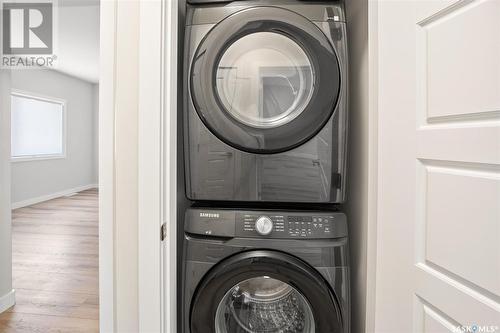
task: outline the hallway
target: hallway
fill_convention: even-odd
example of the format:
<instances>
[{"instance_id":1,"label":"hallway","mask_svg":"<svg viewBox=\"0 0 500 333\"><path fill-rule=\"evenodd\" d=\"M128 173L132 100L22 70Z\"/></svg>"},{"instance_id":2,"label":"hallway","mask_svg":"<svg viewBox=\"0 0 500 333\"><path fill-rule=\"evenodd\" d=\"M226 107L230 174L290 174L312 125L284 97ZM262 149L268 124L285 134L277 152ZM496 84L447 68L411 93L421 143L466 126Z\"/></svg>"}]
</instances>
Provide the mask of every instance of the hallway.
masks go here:
<instances>
[{"instance_id":1,"label":"hallway","mask_svg":"<svg viewBox=\"0 0 500 333\"><path fill-rule=\"evenodd\" d=\"M98 332L99 320L98 279L98 189L90 189L68 197L63 197L13 211L12 218L13 287L16 292L16 305L0 315L0 332Z\"/></svg>"}]
</instances>

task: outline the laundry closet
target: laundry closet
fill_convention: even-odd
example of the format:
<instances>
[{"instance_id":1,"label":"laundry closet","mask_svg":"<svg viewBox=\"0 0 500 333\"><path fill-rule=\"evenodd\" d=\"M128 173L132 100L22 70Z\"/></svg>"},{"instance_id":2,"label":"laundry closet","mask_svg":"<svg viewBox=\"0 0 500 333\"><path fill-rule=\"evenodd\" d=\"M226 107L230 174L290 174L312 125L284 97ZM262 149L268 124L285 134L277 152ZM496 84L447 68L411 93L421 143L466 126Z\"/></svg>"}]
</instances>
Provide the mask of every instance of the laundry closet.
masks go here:
<instances>
[{"instance_id":1,"label":"laundry closet","mask_svg":"<svg viewBox=\"0 0 500 333\"><path fill-rule=\"evenodd\" d=\"M345 212L349 180L348 152L349 146L349 39L346 10L344 2L270 1L194 1L187 1L179 22L182 55L178 64L181 87L177 118L180 122L179 145L178 184L185 192L178 205L179 263L178 325L181 332L351 332L351 302L350 221Z\"/></svg>"}]
</instances>

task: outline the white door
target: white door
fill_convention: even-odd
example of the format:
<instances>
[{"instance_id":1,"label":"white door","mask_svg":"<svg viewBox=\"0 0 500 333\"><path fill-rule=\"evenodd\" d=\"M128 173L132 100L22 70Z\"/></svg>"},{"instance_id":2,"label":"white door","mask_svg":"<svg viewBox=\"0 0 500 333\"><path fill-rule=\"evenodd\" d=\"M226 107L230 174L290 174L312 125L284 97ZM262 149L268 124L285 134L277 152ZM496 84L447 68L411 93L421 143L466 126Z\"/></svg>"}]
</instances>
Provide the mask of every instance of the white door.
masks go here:
<instances>
[{"instance_id":1,"label":"white door","mask_svg":"<svg viewBox=\"0 0 500 333\"><path fill-rule=\"evenodd\" d=\"M379 117L377 249L375 325L375 332L500 332L500 0L384 1L378 1L378 107Z\"/></svg>"}]
</instances>

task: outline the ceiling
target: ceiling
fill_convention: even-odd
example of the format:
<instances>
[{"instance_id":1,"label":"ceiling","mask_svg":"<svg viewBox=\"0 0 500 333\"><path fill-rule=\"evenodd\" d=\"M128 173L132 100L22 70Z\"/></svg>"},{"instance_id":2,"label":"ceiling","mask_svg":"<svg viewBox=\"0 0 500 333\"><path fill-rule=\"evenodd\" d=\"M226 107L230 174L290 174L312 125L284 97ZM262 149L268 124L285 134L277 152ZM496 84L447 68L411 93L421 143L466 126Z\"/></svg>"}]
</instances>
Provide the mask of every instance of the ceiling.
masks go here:
<instances>
[{"instance_id":1,"label":"ceiling","mask_svg":"<svg viewBox=\"0 0 500 333\"><path fill-rule=\"evenodd\" d=\"M99 0L58 0L55 12L56 20L54 21L56 29L54 53L57 57L54 69L60 72L94 83L98 83L99 77Z\"/></svg>"}]
</instances>

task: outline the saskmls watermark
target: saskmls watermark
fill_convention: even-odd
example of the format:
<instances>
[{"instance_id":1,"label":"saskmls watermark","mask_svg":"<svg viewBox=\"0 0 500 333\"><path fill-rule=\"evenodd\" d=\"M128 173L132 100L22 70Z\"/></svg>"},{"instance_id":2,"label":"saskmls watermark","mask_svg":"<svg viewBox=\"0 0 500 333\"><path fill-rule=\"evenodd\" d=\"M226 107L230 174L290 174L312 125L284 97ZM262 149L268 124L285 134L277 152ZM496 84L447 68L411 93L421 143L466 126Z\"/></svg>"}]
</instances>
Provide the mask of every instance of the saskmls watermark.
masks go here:
<instances>
[{"instance_id":1,"label":"saskmls watermark","mask_svg":"<svg viewBox=\"0 0 500 333\"><path fill-rule=\"evenodd\" d=\"M52 1L48 2L28 2L2 1L1 6L2 50L1 67L18 69L25 68L54 67L54 63L57 57L54 53L54 17L54 4Z\"/></svg>"},{"instance_id":2,"label":"saskmls watermark","mask_svg":"<svg viewBox=\"0 0 500 333\"><path fill-rule=\"evenodd\" d=\"M500 327L496 325L464 325L462 326L457 326L452 329L452 332L457 333L490 333L499 332Z\"/></svg>"}]
</instances>

